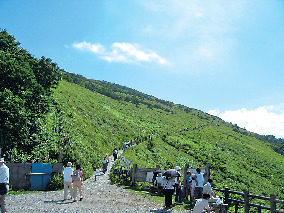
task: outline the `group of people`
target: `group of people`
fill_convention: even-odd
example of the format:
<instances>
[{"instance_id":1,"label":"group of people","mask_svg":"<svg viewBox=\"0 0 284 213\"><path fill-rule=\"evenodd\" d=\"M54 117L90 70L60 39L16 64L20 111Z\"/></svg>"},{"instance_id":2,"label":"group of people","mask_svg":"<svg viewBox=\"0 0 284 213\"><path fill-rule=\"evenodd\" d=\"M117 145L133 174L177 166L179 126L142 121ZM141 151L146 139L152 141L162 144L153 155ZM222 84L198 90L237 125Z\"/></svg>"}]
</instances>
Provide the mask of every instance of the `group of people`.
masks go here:
<instances>
[{"instance_id":1,"label":"group of people","mask_svg":"<svg viewBox=\"0 0 284 213\"><path fill-rule=\"evenodd\" d=\"M166 209L172 208L172 196L175 191L175 200L178 205L182 205L183 195L183 191L185 191L185 202L195 204L193 211L193 213L199 213L205 211L211 211L209 204L211 198L212 203L217 197L213 191L212 186L213 180L209 178L206 184L204 184L204 178L206 174L200 172L202 171L198 167L195 174L191 174L191 172L187 172L186 178L184 180L182 184L181 180L181 175L180 171L181 169L178 165L175 169L179 175L168 176L162 177L162 173L157 174L157 176L154 182L154 185L158 186L158 192L161 188L165 196L165 205ZM185 188L183 190L182 185Z\"/></svg>"},{"instance_id":2,"label":"group of people","mask_svg":"<svg viewBox=\"0 0 284 213\"><path fill-rule=\"evenodd\" d=\"M76 202L77 200L77 193L79 190L80 198L79 200L82 201L83 199L82 189L83 181L83 173L79 164L77 165L76 166L76 170L74 171L72 167L72 163L70 162L67 163L67 167L65 167L63 171L64 177L64 200L62 201L66 201L68 198L68 191L70 191L71 201L73 198L73 202Z\"/></svg>"}]
</instances>

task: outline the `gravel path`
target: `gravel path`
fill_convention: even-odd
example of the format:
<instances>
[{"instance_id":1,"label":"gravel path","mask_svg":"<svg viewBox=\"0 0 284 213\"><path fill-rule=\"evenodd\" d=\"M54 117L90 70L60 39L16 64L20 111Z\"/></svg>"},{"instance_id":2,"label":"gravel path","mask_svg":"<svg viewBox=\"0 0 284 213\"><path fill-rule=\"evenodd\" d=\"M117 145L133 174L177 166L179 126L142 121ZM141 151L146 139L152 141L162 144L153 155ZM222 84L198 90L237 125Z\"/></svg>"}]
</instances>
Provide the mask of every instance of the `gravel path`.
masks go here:
<instances>
[{"instance_id":1,"label":"gravel path","mask_svg":"<svg viewBox=\"0 0 284 213\"><path fill-rule=\"evenodd\" d=\"M23 195L15 195L6 197L6 207L9 212L27 212L31 213L33 212L37 213L42 212L93 212L97 213L110 212L131 212L136 213L149 212L171 212L164 210L162 206L154 202L147 199L143 196L137 195L121 187L111 184L108 175L109 171L113 164L113 158L111 155L107 173L103 174L101 169L96 170L91 178L85 181L83 185L83 194L84 198L83 201L73 202L70 200L63 202L63 191L52 191L36 193L32 193Z\"/></svg>"}]
</instances>

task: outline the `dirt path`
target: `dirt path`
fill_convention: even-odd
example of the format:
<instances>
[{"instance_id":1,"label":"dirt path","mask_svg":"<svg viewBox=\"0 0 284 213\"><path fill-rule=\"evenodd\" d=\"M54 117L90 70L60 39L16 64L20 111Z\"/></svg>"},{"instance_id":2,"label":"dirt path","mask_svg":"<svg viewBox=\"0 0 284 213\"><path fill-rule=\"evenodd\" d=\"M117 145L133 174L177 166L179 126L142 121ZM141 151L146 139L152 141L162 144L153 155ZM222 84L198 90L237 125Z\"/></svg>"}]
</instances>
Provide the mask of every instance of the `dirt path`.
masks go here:
<instances>
[{"instance_id":1,"label":"dirt path","mask_svg":"<svg viewBox=\"0 0 284 213\"><path fill-rule=\"evenodd\" d=\"M113 164L113 158L111 155L107 173L103 174L101 169L96 170L91 178L85 181L83 187L83 193L84 197L83 201L73 202L70 200L63 202L63 191L55 191L34 193L23 195L8 196L6 199L6 205L9 212L60 212L111 212L165 212L162 207L154 202L144 198L144 196L139 196L121 187L111 184L108 175L109 171Z\"/></svg>"}]
</instances>

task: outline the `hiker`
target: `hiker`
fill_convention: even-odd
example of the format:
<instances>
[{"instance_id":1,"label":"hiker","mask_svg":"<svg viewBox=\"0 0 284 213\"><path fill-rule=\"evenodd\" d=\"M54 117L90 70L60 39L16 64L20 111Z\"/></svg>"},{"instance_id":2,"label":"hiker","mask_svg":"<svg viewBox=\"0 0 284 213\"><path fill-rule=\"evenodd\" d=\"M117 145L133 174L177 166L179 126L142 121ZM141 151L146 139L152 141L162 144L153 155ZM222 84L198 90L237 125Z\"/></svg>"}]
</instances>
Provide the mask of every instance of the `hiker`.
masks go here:
<instances>
[{"instance_id":1,"label":"hiker","mask_svg":"<svg viewBox=\"0 0 284 213\"><path fill-rule=\"evenodd\" d=\"M175 182L174 177L166 177L164 180L163 184L165 199L165 205L166 209L170 209L172 206L172 196L174 192L174 186Z\"/></svg>"},{"instance_id":2,"label":"hiker","mask_svg":"<svg viewBox=\"0 0 284 213\"><path fill-rule=\"evenodd\" d=\"M103 161L102 159L103 169L103 173L105 173L107 171L108 161L105 155Z\"/></svg>"},{"instance_id":3,"label":"hiker","mask_svg":"<svg viewBox=\"0 0 284 213\"><path fill-rule=\"evenodd\" d=\"M68 189L70 190L71 200L73 197L71 196L73 196L72 179L73 173L73 169L71 168L72 164L73 163L69 162L67 163L67 167L65 167L63 171L64 177L64 200L62 201L66 201L68 196Z\"/></svg>"},{"instance_id":4,"label":"hiker","mask_svg":"<svg viewBox=\"0 0 284 213\"><path fill-rule=\"evenodd\" d=\"M107 161L108 159L108 164L109 162L109 156L106 152L106 156L105 154Z\"/></svg>"},{"instance_id":5,"label":"hiker","mask_svg":"<svg viewBox=\"0 0 284 213\"><path fill-rule=\"evenodd\" d=\"M7 192L8 194L9 188L9 169L4 163L4 158L0 158L0 197L1 213L6 212L7 212L6 207L6 203L5 201L6 197Z\"/></svg>"},{"instance_id":6,"label":"hiker","mask_svg":"<svg viewBox=\"0 0 284 213\"><path fill-rule=\"evenodd\" d=\"M154 182L154 186L158 187L157 188L157 192L158 196L161 196L162 194L163 186L162 186L164 179L162 176L162 173L158 173L158 174L155 181Z\"/></svg>"},{"instance_id":7,"label":"hiker","mask_svg":"<svg viewBox=\"0 0 284 213\"><path fill-rule=\"evenodd\" d=\"M187 175L185 179L184 178L185 193L186 202L188 203L189 201L188 196L190 196L190 200L192 201L191 191L192 179L191 172L187 172Z\"/></svg>"},{"instance_id":8,"label":"hiker","mask_svg":"<svg viewBox=\"0 0 284 213\"><path fill-rule=\"evenodd\" d=\"M175 179L176 195L175 200L177 204L181 205L183 204L182 201L182 189L181 184L180 177L176 177ZM176 169L179 173L181 169L179 166L176 166Z\"/></svg>"},{"instance_id":9,"label":"hiker","mask_svg":"<svg viewBox=\"0 0 284 213\"><path fill-rule=\"evenodd\" d=\"M195 190L195 194L194 192L195 198L195 199L199 199L202 198L203 189L204 179L205 174L203 172L202 174L200 168L197 168L196 171L197 173L195 174L196 178L197 186L196 184Z\"/></svg>"},{"instance_id":10,"label":"hiker","mask_svg":"<svg viewBox=\"0 0 284 213\"><path fill-rule=\"evenodd\" d=\"M76 200L77 196L77 190L79 191L80 197L80 201L84 200L83 199L82 190L83 180L81 167L78 163L78 165L76 165L76 169L73 174L72 180L73 184L74 196L73 195L74 199L73 202L74 202L78 201Z\"/></svg>"},{"instance_id":11,"label":"hiker","mask_svg":"<svg viewBox=\"0 0 284 213\"><path fill-rule=\"evenodd\" d=\"M209 202L208 201L210 197L210 195L206 194L204 194L202 199L198 199L196 203L192 212L193 213L201 213L205 211L207 212L211 212L211 210L209 206Z\"/></svg>"},{"instance_id":12,"label":"hiker","mask_svg":"<svg viewBox=\"0 0 284 213\"><path fill-rule=\"evenodd\" d=\"M116 147L115 147L113 151L114 162L117 158L118 152L118 151Z\"/></svg>"},{"instance_id":13,"label":"hiker","mask_svg":"<svg viewBox=\"0 0 284 213\"><path fill-rule=\"evenodd\" d=\"M213 180L210 178L208 178L208 182L203 186L203 194L209 194L210 196L210 198L217 198L217 197L214 192L213 193L212 186Z\"/></svg>"},{"instance_id":14,"label":"hiker","mask_svg":"<svg viewBox=\"0 0 284 213\"><path fill-rule=\"evenodd\" d=\"M195 188L197 184L196 178L195 174L192 174L191 178L192 176L191 189L191 197L192 201L195 201L195 197L194 192L195 194Z\"/></svg>"}]
</instances>

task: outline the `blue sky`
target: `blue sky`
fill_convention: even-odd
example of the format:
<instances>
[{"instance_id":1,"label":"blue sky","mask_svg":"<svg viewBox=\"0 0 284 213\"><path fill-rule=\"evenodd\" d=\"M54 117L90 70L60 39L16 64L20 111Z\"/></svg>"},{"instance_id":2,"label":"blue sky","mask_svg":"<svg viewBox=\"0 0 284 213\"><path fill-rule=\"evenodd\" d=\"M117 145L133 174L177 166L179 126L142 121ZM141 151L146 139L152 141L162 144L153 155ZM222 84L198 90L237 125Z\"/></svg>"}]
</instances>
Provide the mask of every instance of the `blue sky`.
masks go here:
<instances>
[{"instance_id":1,"label":"blue sky","mask_svg":"<svg viewBox=\"0 0 284 213\"><path fill-rule=\"evenodd\" d=\"M240 0L236 1L218 0L213 1L173 0L83 0L79 1L71 0L51 0L47 1L29 0L0 0L0 28L5 29L21 43L21 47L26 49L37 58L44 56L53 60L61 68L69 72L79 74L87 78L107 81L130 87L153 96L207 112L218 116L225 120L257 133L284 138L284 26L284 0Z\"/></svg>"}]
</instances>

